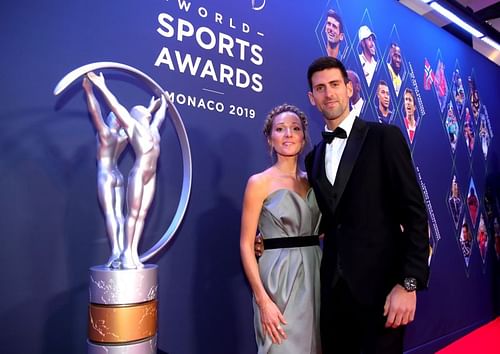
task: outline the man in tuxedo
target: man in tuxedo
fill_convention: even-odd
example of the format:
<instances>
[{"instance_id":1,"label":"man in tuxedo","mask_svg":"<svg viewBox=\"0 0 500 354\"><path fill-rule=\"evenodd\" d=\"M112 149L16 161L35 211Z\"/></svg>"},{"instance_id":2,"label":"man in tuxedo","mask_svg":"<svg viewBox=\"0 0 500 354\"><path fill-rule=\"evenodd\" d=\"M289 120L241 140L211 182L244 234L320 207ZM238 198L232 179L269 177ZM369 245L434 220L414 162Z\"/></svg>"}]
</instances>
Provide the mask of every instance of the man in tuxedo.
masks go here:
<instances>
[{"instance_id":1,"label":"man in tuxedo","mask_svg":"<svg viewBox=\"0 0 500 354\"><path fill-rule=\"evenodd\" d=\"M322 113L325 121L324 140L317 144L306 158L306 170L323 215L322 230L325 234L321 272L321 330L323 353L403 353L404 326L413 321L416 307L416 290L427 287L429 246L427 215L421 191L417 182L408 146L399 128L395 126L363 121L350 111L349 102L353 89L344 66L339 60L329 57L321 57L313 62L308 69L309 93L310 102Z\"/></svg>"}]
</instances>

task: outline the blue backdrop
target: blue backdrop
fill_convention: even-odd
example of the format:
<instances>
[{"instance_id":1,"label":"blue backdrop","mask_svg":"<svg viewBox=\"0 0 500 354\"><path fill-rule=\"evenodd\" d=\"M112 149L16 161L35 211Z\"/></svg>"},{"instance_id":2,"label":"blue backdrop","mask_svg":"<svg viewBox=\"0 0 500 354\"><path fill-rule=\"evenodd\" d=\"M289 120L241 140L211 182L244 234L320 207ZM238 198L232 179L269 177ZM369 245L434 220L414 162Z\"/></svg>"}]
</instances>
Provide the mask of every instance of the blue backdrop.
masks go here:
<instances>
[{"instance_id":1,"label":"blue backdrop","mask_svg":"<svg viewBox=\"0 0 500 354\"><path fill-rule=\"evenodd\" d=\"M239 225L243 190L248 177L272 164L261 131L265 114L275 105L288 101L308 112L312 142L317 141L324 122L307 100L306 67L316 56L325 55L325 14L330 8L342 15L345 37L341 47L346 66L362 75L359 59L358 29L365 24L376 34L377 68L370 86L361 75L362 118L376 120L376 83L382 79L390 83L387 64L391 42L399 43L403 57L402 88L398 96L389 84L394 122L405 132L402 91L410 87L417 95L417 126L413 140L408 139L429 212L432 252L429 290L419 294L416 321L408 328L406 348L411 353L428 353L498 315L499 287L498 263L493 225L498 216L499 166L499 135L498 67L395 1L324 1L288 0L180 1L38 1L20 0L14 3L2 2L0 28L2 38L0 132L0 217L2 284L0 311L2 353L86 353L88 267L105 262L109 249L96 193L95 132L88 114L80 80L59 98L51 94L57 82L72 69L98 60L126 63L148 74L168 91L182 116L190 140L193 158L193 190L184 222L172 243L155 261L160 266L159 348L170 353L255 353L250 292L239 261ZM173 128L167 122L163 129L156 198L149 214L141 249L147 250L166 230L177 207L182 177L180 150ZM126 106L148 103L150 92L125 74L106 71L112 89ZM462 207L454 217L449 200L454 179L458 185ZM466 223L472 231L472 247L462 247L462 224ZM133 161L133 152L127 151L120 165L125 176ZM476 191L479 207L469 206L471 186ZM425 61L432 83L425 85ZM474 135L474 143L464 134L470 128ZM488 236L486 245L482 236L483 224Z\"/></svg>"}]
</instances>

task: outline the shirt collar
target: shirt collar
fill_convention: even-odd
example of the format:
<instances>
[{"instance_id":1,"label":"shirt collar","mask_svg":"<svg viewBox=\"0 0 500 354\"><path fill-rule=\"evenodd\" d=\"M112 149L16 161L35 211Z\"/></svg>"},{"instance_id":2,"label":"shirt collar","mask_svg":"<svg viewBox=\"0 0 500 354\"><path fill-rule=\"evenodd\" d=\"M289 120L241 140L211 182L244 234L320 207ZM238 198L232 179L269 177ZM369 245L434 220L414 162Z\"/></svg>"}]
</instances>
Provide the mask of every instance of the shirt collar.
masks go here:
<instances>
[{"instance_id":1,"label":"shirt collar","mask_svg":"<svg viewBox=\"0 0 500 354\"><path fill-rule=\"evenodd\" d=\"M354 122L356 118L356 114L352 109L349 114L339 125L342 129L344 129L347 135L347 139L348 138L352 129ZM327 131L331 131L326 125L325 126L324 130Z\"/></svg>"}]
</instances>

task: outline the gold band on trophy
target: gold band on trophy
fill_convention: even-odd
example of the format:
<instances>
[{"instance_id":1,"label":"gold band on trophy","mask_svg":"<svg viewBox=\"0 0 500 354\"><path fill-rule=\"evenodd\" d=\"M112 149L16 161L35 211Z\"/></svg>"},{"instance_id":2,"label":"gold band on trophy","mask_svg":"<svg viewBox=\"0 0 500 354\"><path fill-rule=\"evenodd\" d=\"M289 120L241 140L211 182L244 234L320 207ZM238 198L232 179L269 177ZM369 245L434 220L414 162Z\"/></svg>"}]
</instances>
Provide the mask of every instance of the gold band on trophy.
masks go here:
<instances>
[{"instance_id":1,"label":"gold band on trophy","mask_svg":"<svg viewBox=\"0 0 500 354\"><path fill-rule=\"evenodd\" d=\"M89 309L89 320L88 335L90 340L94 342L116 344L121 344L145 339L154 336L157 330L157 300L153 300L144 303L128 305L114 305L90 304Z\"/></svg>"}]
</instances>

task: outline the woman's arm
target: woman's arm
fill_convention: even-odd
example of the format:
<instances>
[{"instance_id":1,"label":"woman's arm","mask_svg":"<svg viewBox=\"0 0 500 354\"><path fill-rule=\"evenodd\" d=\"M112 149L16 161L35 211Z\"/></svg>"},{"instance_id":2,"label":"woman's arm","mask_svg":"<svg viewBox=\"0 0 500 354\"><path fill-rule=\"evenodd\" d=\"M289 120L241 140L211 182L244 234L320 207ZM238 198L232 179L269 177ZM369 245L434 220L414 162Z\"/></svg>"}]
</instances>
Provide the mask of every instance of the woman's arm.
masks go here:
<instances>
[{"instance_id":1,"label":"woman's arm","mask_svg":"<svg viewBox=\"0 0 500 354\"><path fill-rule=\"evenodd\" d=\"M257 229L258 221L267 189L260 176L254 175L248 181L244 196L241 224L240 245L240 249L243 267L246 275L251 287L260 312L262 325L264 332L270 335L273 343L280 343L287 337L280 324L287 324L281 312L267 293L262 283L260 276L257 262L255 256L254 242Z\"/></svg>"}]
</instances>

